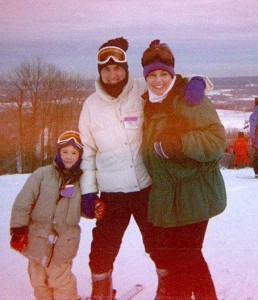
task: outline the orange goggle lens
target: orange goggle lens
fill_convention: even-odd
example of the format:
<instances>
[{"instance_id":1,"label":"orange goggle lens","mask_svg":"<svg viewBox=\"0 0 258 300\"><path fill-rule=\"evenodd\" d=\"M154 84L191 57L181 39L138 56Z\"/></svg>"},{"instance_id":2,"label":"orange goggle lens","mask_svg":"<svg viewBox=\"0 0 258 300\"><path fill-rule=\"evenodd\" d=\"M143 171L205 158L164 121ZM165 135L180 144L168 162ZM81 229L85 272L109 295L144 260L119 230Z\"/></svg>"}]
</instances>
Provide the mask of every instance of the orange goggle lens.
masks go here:
<instances>
[{"instance_id":1,"label":"orange goggle lens","mask_svg":"<svg viewBox=\"0 0 258 300\"><path fill-rule=\"evenodd\" d=\"M121 48L115 47L105 47L101 49L100 49L97 55L97 60L99 64L103 64L107 63L110 59L111 57L115 62L119 63L122 63L127 62L126 55L126 54Z\"/></svg>"}]
</instances>

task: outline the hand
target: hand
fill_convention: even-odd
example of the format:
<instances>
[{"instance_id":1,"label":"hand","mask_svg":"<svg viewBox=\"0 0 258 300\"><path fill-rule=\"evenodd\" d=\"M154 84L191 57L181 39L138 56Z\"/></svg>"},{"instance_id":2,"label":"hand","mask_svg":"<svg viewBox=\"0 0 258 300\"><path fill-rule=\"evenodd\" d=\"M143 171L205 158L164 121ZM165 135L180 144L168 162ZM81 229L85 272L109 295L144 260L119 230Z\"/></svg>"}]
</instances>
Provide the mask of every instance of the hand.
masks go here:
<instances>
[{"instance_id":1,"label":"hand","mask_svg":"<svg viewBox=\"0 0 258 300\"><path fill-rule=\"evenodd\" d=\"M95 193L90 193L86 194L83 194L82 197L81 208L82 212L86 218L92 219L95 218L99 219L103 218L104 215L105 205L103 201L99 199L98 195Z\"/></svg>"},{"instance_id":2,"label":"hand","mask_svg":"<svg viewBox=\"0 0 258 300\"><path fill-rule=\"evenodd\" d=\"M161 156L161 150L165 157L166 158L174 158L182 155L182 138L184 134L190 131L190 128L188 120L185 117L172 114L167 118L164 128L156 137L154 147L157 154Z\"/></svg>"},{"instance_id":3,"label":"hand","mask_svg":"<svg viewBox=\"0 0 258 300\"><path fill-rule=\"evenodd\" d=\"M200 76L194 76L196 77L192 77L184 86L181 90L181 92L184 97L185 103L191 106L194 106L199 104L202 100L204 96L206 85L205 80Z\"/></svg>"},{"instance_id":4,"label":"hand","mask_svg":"<svg viewBox=\"0 0 258 300\"><path fill-rule=\"evenodd\" d=\"M95 199L94 203L95 207L95 216L97 220L99 220L103 218L105 213L105 203L100 199Z\"/></svg>"},{"instance_id":5,"label":"hand","mask_svg":"<svg viewBox=\"0 0 258 300\"><path fill-rule=\"evenodd\" d=\"M22 252L27 245L28 243L28 227L26 226L21 227L11 228L11 239L10 244L11 248L19 252Z\"/></svg>"},{"instance_id":6,"label":"hand","mask_svg":"<svg viewBox=\"0 0 258 300\"><path fill-rule=\"evenodd\" d=\"M82 195L81 208L82 213L83 213L86 218L93 219L95 217L94 210L95 210L94 203L95 197L97 196L96 193L87 193Z\"/></svg>"}]
</instances>

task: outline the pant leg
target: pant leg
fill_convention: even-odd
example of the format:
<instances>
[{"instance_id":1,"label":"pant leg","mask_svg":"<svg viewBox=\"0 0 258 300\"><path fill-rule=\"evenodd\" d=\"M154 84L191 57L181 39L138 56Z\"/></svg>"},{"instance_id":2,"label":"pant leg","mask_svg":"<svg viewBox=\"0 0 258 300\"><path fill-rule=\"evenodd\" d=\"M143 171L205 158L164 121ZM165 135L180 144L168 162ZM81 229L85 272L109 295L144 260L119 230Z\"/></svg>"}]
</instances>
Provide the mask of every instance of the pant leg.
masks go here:
<instances>
[{"instance_id":1,"label":"pant leg","mask_svg":"<svg viewBox=\"0 0 258 300\"><path fill-rule=\"evenodd\" d=\"M53 299L56 300L76 300L78 295L77 294L77 283L75 275L72 272L72 263L66 263L59 265L51 264L47 269L46 267L46 271L48 278L48 282L53 291Z\"/></svg>"},{"instance_id":2,"label":"pant leg","mask_svg":"<svg viewBox=\"0 0 258 300\"><path fill-rule=\"evenodd\" d=\"M247 154L245 155L243 160L246 165L250 164L249 163L249 159Z\"/></svg>"},{"instance_id":3,"label":"pant leg","mask_svg":"<svg viewBox=\"0 0 258 300\"><path fill-rule=\"evenodd\" d=\"M255 149L255 151L253 161L253 166L254 172L257 176L258 174L258 149Z\"/></svg>"},{"instance_id":4,"label":"pant leg","mask_svg":"<svg viewBox=\"0 0 258 300\"><path fill-rule=\"evenodd\" d=\"M156 245L156 236L154 232L157 228L149 222L148 219L148 203L149 199L150 187L145 189L144 189L134 194L131 200L132 213L135 220L141 233L143 242L145 248L145 252L149 254L152 259L154 259L153 253L155 250L157 246Z\"/></svg>"},{"instance_id":5,"label":"pant leg","mask_svg":"<svg viewBox=\"0 0 258 300\"><path fill-rule=\"evenodd\" d=\"M161 238L160 239L159 258L160 268L169 270L170 283L171 289L170 293L171 297L183 299L189 299L193 292L195 296L195 299L206 299L212 300L217 299L214 285L206 262L202 253L202 247L208 221L198 223L179 227L177 227L160 229Z\"/></svg>"},{"instance_id":6,"label":"pant leg","mask_svg":"<svg viewBox=\"0 0 258 300\"><path fill-rule=\"evenodd\" d=\"M117 255L119 251L124 233L129 223L131 215L130 204L125 193L101 193L101 199L105 202L106 208L104 217L100 220L96 222L96 227L92 230L93 237L91 245L91 251L89 257L90 258L89 265L92 273L96 274L100 274L105 273L112 269L113 269L113 264Z\"/></svg>"},{"instance_id":7,"label":"pant leg","mask_svg":"<svg viewBox=\"0 0 258 300\"><path fill-rule=\"evenodd\" d=\"M34 295L36 300L53 300L53 291L51 287L49 286L45 266L44 268L41 264L31 261L29 261L28 270L31 286L33 287L34 291Z\"/></svg>"}]
</instances>

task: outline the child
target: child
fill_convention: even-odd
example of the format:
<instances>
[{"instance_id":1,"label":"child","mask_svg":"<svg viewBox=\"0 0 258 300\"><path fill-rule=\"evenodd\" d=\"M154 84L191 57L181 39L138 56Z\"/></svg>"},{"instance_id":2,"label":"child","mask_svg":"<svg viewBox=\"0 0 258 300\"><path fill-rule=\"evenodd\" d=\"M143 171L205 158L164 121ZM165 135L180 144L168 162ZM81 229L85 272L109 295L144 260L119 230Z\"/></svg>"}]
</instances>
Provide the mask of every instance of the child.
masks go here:
<instances>
[{"instance_id":1,"label":"child","mask_svg":"<svg viewBox=\"0 0 258 300\"><path fill-rule=\"evenodd\" d=\"M12 248L20 252L29 259L28 271L31 284L34 290L35 299L54 300L70 300L81 299L77 295L77 287L76 278L72 272L72 260L76 256L80 239L80 228L78 224L80 219L81 209L81 192L78 180L82 173L80 166L83 146L82 146L79 134L75 131L66 131L58 138L57 145L57 152L53 164L39 168L30 175L15 201L12 209L10 227L11 239L10 244Z\"/></svg>"}]
</instances>

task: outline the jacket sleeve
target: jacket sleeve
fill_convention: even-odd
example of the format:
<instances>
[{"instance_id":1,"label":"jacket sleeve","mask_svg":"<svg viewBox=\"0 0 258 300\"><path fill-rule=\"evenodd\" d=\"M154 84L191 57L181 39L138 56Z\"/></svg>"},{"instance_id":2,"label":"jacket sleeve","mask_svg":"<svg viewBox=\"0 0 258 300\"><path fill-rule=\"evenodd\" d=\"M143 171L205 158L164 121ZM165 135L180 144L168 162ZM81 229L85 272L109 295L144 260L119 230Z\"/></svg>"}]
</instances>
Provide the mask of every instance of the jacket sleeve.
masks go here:
<instances>
[{"instance_id":1,"label":"jacket sleeve","mask_svg":"<svg viewBox=\"0 0 258 300\"><path fill-rule=\"evenodd\" d=\"M90 130L90 124L91 120L90 111L87 104L87 99L84 104L80 115L78 127L83 145L83 152L81 166L83 173L80 179L80 183L82 194L99 192L98 191L96 176L96 156L97 148L96 146Z\"/></svg>"},{"instance_id":2,"label":"jacket sleeve","mask_svg":"<svg viewBox=\"0 0 258 300\"><path fill-rule=\"evenodd\" d=\"M215 160L220 159L224 152L226 145L226 135L225 130L214 107L207 97L198 106L187 109L191 109L190 118L190 131L182 136L182 150L184 154L190 158L200 162L209 162Z\"/></svg>"},{"instance_id":3,"label":"jacket sleeve","mask_svg":"<svg viewBox=\"0 0 258 300\"><path fill-rule=\"evenodd\" d=\"M30 216L33 209L38 198L40 190L40 182L41 184L43 174L40 169L35 170L28 178L15 200L12 208L11 215L10 228L15 227L28 226L30 221Z\"/></svg>"},{"instance_id":4,"label":"jacket sleeve","mask_svg":"<svg viewBox=\"0 0 258 300\"><path fill-rule=\"evenodd\" d=\"M258 121L256 116L257 116L256 114L252 113L250 116L249 123L250 121L250 133L251 141L254 142L255 140L255 129L257 124L258 126Z\"/></svg>"}]
</instances>

